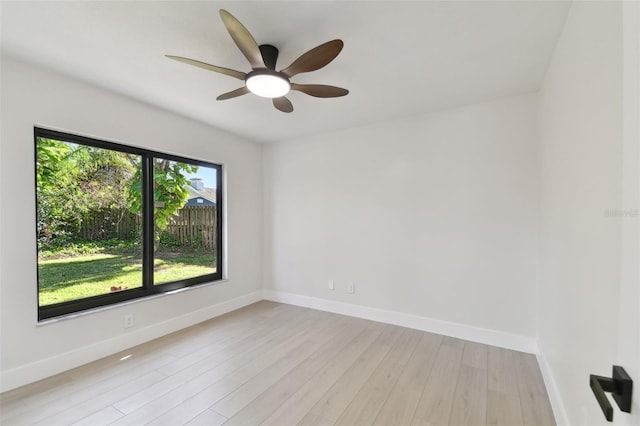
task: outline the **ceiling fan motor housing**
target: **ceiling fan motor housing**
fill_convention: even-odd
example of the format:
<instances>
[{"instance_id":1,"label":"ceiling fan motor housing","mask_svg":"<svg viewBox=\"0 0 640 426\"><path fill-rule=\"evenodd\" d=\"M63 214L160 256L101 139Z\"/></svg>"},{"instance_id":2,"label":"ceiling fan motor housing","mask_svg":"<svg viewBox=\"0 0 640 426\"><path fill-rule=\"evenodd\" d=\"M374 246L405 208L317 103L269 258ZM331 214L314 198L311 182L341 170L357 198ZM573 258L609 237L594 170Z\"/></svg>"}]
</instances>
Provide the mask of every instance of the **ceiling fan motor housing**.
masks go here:
<instances>
[{"instance_id":1,"label":"ceiling fan motor housing","mask_svg":"<svg viewBox=\"0 0 640 426\"><path fill-rule=\"evenodd\" d=\"M265 44L258 46L265 64L268 69L275 70L276 65L279 53L279 50L274 46L268 44Z\"/></svg>"}]
</instances>

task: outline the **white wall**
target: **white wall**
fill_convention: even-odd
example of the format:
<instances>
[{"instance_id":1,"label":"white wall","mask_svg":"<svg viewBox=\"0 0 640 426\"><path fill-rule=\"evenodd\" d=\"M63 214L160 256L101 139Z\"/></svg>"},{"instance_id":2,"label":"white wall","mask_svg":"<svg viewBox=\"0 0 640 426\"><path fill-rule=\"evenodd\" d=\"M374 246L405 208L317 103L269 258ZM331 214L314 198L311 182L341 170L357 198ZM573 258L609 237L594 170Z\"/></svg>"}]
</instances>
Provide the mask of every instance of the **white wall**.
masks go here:
<instances>
[{"instance_id":1,"label":"white wall","mask_svg":"<svg viewBox=\"0 0 640 426\"><path fill-rule=\"evenodd\" d=\"M0 296L2 391L35 380L205 319L211 316L261 298L262 266L262 146L190 120L72 80L2 57L2 91L0 171L1 185L0 228L1 237ZM226 170L228 238L228 282L182 292L37 327L37 309L33 125L43 126L224 164ZM136 326L131 329L123 330L124 313L134 313Z\"/></svg>"},{"instance_id":2,"label":"white wall","mask_svg":"<svg viewBox=\"0 0 640 426\"><path fill-rule=\"evenodd\" d=\"M559 421L571 424L607 424L588 385L589 374L609 375L617 354L619 291L621 275L621 217L606 215L608 210L621 210L622 168L622 24L621 4L616 2L574 2L570 11L540 94L540 153L542 208L542 259L538 335L542 362L555 381L566 416L560 413ZM614 420L622 422L625 416L615 408Z\"/></svg>"},{"instance_id":3,"label":"white wall","mask_svg":"<svg viewBox=\"0 0 640 426\"><path fill-rule=\"evenodd\" d=\"M619 299L618 353L615 361L616 365L624 366L629 375L637 381L640 376L640 214L640 140L640 2L624 2L623 7L623 93L622 202L622 209L630 214L621 217L622 245L621 277ZM616 418L625 421L618 424L633 425L640 425L640 392L636 391L632 403L631 414L624 414Z\"/></svg>"},{"instance_id":4,"label":"white wall","mask_svg":"<svg viewBox=\"0 0 640 426\"><path fill-rule=\"evenodd\" d=\"M639 165L623 156L638 151L637 146L623 146L623 118L621 4L612 2L574 2L540 93L407 118L263 147L215 129L63 77L2 58L2 122L0 154L0 297L2 390L69 368L260 298L262 278L268 295L346 311L394 319L427 319L425 326L453 324L450 335L466 328L466 337L501 344L536 340L558 422L572 424L606 424L586 382L590 373L608 374L612 363L620 359L621 340L627 337L619 326L620 297L637 297L637 271L631 272L638 250L637 241L622 237L622 231L639 227L606 215L608 209L626 209L628 199L637 204L637 183L629 184ZM229 282L37 327L34 216L33 125L40 125L226 164L228 176ZM122 315L133 312L137 322L133 330L122 330ZM346 282L355 282L355 295L345 294ZM616 410L617 423L633 422ZM328 279L335 279L336 291L327 290Z\"/></svg>"},{"instance_id":5,"label":"white wall","mask_svg":"<svg viewBox=\"0 0 640 426\"><path fill-rule=\"evenodd\" d=\"M536 149L536 95L524 95L488 103L367 126L265 147L265 287L274 292L315 298L319 304L329 301L342 302L531 338L535 335L535 283L538 212ZM345 294L346 282L355 282L355 295ZM336 291L327 290L328 279L335 279ZM510 345L498 339L491 343ZM472 332L464 337L475 338Z\"/></svg>"}]
</instances>

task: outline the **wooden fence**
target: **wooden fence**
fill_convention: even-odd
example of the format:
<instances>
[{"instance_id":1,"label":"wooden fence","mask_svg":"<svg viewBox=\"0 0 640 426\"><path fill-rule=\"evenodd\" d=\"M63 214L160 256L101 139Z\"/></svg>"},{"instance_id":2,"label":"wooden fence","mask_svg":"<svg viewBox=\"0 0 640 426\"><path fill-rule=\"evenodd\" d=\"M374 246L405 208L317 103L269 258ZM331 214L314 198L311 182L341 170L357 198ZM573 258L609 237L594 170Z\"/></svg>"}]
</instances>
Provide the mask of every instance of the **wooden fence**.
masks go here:
<instances>
[{"instance_id":1,"label":"wooden fence","mask_svg":"<svg viewBox=\"0 0 640 426\"><path fill-rule=\"evenodd\" d=\"M217 242L217 211L215 206L188 206L178 211L176 216L174 216L167 227L166 232L179 240L181 245L187 245L209 249L215 249Z\"/></svg>"},{"instance_id":2,"label":"wooden fence","mask_svg":"<svg viewBox=\"0 0 640 426\"><path fill-rule=\"evenodd\" d=\"M124 240L140 235L142 230L141 219L141 215L129 212L127 209L104 209L97 211L93 211L82 220L79 231L82 238L88 241L98 241L113 238Z\"/></svg>"},{"instance_id":3,"label":"wooden fence","mask_svg":"<svg viewBox=\"0 0 640 426\"><path fill-rule=\"evenodd\" d=\"M217 212L215 206L187 206L180 210L170 221L165 232L175 238L180 245L210 249L215 249L217 242ZM141 215L132 213L127 210L104 210L91 213L81 222L80 233L83 239L90 241L104 240L110 238L127 239L140 234L142 229L141 224Z\"/></svg>"}]
</instances>

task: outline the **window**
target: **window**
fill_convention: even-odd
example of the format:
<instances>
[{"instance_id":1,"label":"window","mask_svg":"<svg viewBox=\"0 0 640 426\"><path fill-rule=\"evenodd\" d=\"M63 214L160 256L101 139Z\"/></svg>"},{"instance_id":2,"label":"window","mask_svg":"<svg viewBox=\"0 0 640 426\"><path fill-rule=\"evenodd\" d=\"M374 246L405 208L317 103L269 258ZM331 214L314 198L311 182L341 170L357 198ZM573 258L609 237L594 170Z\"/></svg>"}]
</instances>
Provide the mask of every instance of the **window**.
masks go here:
<instances>
[{"instance_id":1,"label":"window","mask_svg":"<svg viewBox=\"0 0 640 426\"><path fill-rule=\"evenodd\" d=\"M39 128L35 128L36 178L36 217L38 281L38 315L41 320L222 279L222 177L220 165Z\"/></svg>"}]
</instances>

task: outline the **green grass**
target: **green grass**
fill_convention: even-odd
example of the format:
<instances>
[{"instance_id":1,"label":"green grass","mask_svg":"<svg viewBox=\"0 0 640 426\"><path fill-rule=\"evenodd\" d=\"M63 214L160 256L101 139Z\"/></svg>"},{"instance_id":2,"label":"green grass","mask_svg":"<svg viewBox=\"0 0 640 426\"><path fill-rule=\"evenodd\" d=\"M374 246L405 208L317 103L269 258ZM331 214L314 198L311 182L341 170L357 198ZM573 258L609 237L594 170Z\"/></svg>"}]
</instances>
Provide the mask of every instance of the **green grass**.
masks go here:
<instances>
[{"instance_id":1,"label":"green grass","mask_svg":"<svg viewBox=\"0 0 640 426\"><path fill-rule=\"evenodd\" d=\"M127 250L105 253L82 255L56 259L42 259L38 262L39 284L40 282L39 301L41 306L109 293L112 287L122 287L122 291L142 286L142 267L140 255ZM215 261L213 252L158 252L154 264L154 278L156 284L194 277L215 272Z\"/></svg>"},{"instance_id":2,"label":"green grass","mask_svg":"<svg viewBox=\"0 0 640 426\"><path fill-rule=\"evenodd\" d=\"M213 253L205 254L201 252L160 252L156 257L154 263L154 283L159 284L216 272L216 268L210 265L215 265L215 258Z\"/></svg>"}]
</instances>

